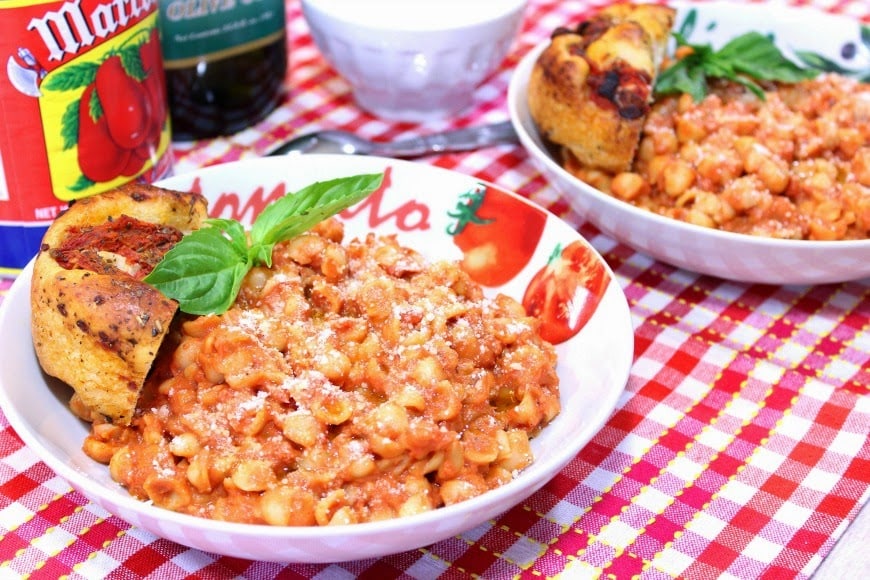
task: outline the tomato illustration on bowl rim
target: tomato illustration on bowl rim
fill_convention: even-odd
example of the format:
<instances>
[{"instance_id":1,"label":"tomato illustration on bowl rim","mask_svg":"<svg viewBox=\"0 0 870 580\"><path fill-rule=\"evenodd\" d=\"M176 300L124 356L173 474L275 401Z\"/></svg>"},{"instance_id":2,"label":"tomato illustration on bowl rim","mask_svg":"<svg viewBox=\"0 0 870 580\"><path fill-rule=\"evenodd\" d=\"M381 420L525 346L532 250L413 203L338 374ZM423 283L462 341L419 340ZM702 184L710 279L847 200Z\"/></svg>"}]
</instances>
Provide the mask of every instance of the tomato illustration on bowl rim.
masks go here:
<instances>
[{"instance_id":1,"label":"tomato illustration on bowl rim","mask_svg":"<svg viewBox=\"0 0 870 580\"><path fill-rule=\"evenodd\" d=\"M485 286L492 287L503 285L515 277L530 261L543 234L547 218L546 212L525 202L521 199L497 188L480 183L477 188L461 194L455 208L447 214L456 220L447 230L455 245L463 252L462 267L475 281Z\"/></svg>"},{"instance_id":2,"label":"tomato illustration on bowl rim","mask_svg":"<svg viewBox=\"0 0 870 580\"><path fill-rule=\"evenodd\" d=\"M532 277L523 296L522 304L529 315L538 318L540 322L539 332L542 338L554 344L562 343L577 335L592 317L606 291L611 278L602 261L591 247L581 240L576 240L564 246L557 244L550 256L546 265Z\"/></svg>"}]
</instances>

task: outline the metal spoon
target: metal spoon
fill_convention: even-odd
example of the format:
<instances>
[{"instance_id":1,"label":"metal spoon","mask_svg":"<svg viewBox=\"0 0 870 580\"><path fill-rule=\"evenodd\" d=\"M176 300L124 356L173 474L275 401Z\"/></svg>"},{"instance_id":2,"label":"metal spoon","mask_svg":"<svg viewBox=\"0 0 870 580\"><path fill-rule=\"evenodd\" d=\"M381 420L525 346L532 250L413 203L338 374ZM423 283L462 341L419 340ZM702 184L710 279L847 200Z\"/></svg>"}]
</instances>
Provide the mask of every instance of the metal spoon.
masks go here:
<instances>
[{"instance_id":1,"label":"metal spoon","mask_svg":"<svg viewBox=\"0 0 870 580\"><path fill-rule=\"evenodd\" d=\"M377 142L364 139L350 132L335 130L319 131L297 137L270 151L267 155L274 156L296 152L301 153L338 153L352 155L368 155L398 158L411 158L437 153L469 151L501 143L518 143L518 138L510 121L496 123L438 133L390 142Z\"/></svg>"}]
</instances>

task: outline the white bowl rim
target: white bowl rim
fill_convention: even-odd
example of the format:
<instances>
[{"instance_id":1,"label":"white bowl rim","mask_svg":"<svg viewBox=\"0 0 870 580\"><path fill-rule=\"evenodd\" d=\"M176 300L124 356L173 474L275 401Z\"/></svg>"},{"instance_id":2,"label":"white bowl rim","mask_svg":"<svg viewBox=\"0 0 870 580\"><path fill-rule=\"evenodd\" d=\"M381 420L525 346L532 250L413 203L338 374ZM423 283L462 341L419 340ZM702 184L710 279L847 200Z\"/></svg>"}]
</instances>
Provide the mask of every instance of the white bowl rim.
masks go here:
<instances>
[{"instance_id":1,"label":"white bowl rim","mask_svg":"<svg viewBox=\"0 0 870 580\"><path fill-rule=\"evenodd\" d=\"M492 9L485 12L479 11L468 19L441 20L436 23L431 21L397 27L394 19L384 18L355 20L340 10L346 3L327 0L300 0L304 15L307 10L317 12L319 17L330 19L348 29L352 28L359 33L380 34L384 33L413 36L428 33L457 32L472 28L491 25L505 19L514 18L525 11L528 0L499 0L494 3L490 0L474 0L474 5L478 8L492 4ZM396 3L385 0L366 0L366 8L376 13L379 7L386 9L395 9ZM417 4L412 0L404 0L401 4L412 5Z\"/></svg>"}]
</instances>

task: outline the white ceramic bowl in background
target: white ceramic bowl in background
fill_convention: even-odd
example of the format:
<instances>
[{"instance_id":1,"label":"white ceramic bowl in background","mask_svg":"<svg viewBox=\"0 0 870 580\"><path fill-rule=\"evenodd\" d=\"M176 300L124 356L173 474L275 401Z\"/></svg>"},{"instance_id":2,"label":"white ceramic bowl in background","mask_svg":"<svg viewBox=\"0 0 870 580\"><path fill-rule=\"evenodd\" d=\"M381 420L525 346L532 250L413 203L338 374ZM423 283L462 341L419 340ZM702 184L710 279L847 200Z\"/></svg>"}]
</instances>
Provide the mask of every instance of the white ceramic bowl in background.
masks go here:
<instances>
[{"instance_id":1,"label":"white ceramic bowl in background","mask_svg":"<svg viewBox=\"0 0 870 580\"><path fill-rule=\"evenodd\" d=\"M302 11L315 43L326 59L351 85L355 99L360 106L382 118L418 122L440 119L460 111L472 103L474 89L497 68L509 51L520 27L526 0L459 0L437 1L376 0L361 2L357 0L301 0Z\"/></svg>"},{"instance_id":2,"label":"white ceramic bowl in background","mask_svg":"<svg viewBox=\"0 0 870 580\"><path fill-rule=\"evenodd\" d=\"M550 41L546 39L530 51L516 67L508 92L508 108L516 131L535 164L554 186L562 192L578 214L609 236L654 258L691 271L743 282L798 285L842 282L870 277L870 239L841 241L784 240L739 234L702 227L668 218L639 208L609 195L583 182L564 169L551 155L530 114L527 101L529 78L536 59ZM855 61L845 61L839 53L844 45L862 46L860 21L807 8L789 8L780 4L742 5L729 2L715 2L707 4L672 4L678 8L676 25L683 23L689 9L696 10L697 21L690 42L720 46L729 39L750 30L772 34L779 47L787 53L799 49L815 52L845 67L863 70L870 62L860 49Z\"/></svg>"}]
</instances>

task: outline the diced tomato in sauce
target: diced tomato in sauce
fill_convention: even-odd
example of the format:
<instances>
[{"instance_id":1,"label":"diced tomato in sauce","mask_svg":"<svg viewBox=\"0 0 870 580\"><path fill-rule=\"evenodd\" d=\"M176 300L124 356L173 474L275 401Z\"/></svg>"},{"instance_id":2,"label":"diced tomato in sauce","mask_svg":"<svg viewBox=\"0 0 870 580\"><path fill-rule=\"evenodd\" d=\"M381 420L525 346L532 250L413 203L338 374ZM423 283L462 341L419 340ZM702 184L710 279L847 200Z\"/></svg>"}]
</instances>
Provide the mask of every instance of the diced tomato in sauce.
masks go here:
<instances>
[{"instance_id":1,"label":"diced tomato in sauce","mask_svg":"<svg viewBox=\"0 0 870 580\"><path fill-rule=\"evenodd\" d=\"M125 259L128 268L123 271L139 280L151 272L167 251L171 248L183 237L183 233L174 227L142 221L123 214L118 219L112 219L100 225L70 228L63 243L58 247L50 250L52 256L60 266L66 269L83 269L100 273L116 273L121 271L116 262L106 257L103 253L115 254Z\"/></svg>"}]
</instances>

